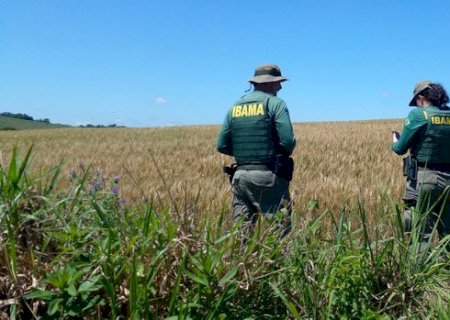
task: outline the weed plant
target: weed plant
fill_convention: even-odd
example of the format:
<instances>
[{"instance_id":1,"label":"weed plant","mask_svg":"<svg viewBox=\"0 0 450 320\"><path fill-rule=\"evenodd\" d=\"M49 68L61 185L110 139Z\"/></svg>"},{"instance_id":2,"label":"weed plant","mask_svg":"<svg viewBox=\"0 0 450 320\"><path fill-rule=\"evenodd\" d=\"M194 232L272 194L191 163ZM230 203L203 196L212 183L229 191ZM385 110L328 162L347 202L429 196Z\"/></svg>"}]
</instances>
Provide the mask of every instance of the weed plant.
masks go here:
<instances>
[{"instance_id":1,"label":"weed plant","mask_svg":"<svg viewBox=\"0 0 450 320\"><path fill-rule=\"evenodd\" d=\"M320 209L319 202L311 200L306 211L295 213L303 217L288 237L279 240L270 221L259 219L252 237L243 245L238 225L231 226L227 208L217 212L199 212L196 203L168 203L163 210L157 209L152 198L132 204L121 199L121 178L81 165L67 177L61 176L62 163L45 171L33 172L29 164L32 147L21 157L17 149L13 150L8 164L1 163L0 197L0 317L31 319L302 319L447 319L449 313L450 265L446 249L450 239L429 240L426 250L420 248L421 225L428 212L418 208L412 232L405 235L400 219L403 208L386 195L380 198L379 212L366 212L366 205L361 202L355 207L344 207L339 211ZM68 179L67 188L56 188L59 179Z\"/></svg>"}]
</instances>

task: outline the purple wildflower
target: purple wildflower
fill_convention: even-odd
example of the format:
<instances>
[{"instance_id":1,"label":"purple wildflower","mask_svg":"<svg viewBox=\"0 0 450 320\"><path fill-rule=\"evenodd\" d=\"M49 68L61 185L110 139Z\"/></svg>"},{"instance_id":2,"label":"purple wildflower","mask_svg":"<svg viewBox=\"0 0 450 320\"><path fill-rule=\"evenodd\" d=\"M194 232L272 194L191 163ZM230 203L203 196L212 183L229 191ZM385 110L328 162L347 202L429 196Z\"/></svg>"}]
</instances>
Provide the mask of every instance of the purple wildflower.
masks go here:
<instances>
[{"instance_id":1,"label":"purple wildflower","mask_svg":"<svg viewBox=\"0 0 450 320\"><path fill-rule=\"evenodd\" d=\"M96 192L97 191L102 189L102 185L101 182L95 181L92 183L92 185Z\"/></svg>"},{"instance_id":2,"label":"purple wildflower","mask_svg":"<svg viewBox=\"0 0 450 320\"><path fill-rule=\"evenodd\" d=\"M125 208L125 204L126 206L127 200L122 198L120 199L119 200L119 204L121 209L124 210Z\"/></svg>"},{"instance_id":3,"label":"purple wildflower","mask_svg":"<svg viewBox=\"0 0 450 320\"><path fill-rule=\"evenodd\" d=\"M112 178L112 182L115 184L118 184L120 181L120 177L119 176L115 176Z\"/></svg>"},{"instance_id":4,"label":"purple wildflower","mask_svg":"<svg viewBox=\"0 0 450 320\"><path fill-rule=\"evenodd\" d=\"M119 191L119 188L114 186L114 187L111 188L111 192L116 195L118 195Z\"/></svg>"}]
</instances>

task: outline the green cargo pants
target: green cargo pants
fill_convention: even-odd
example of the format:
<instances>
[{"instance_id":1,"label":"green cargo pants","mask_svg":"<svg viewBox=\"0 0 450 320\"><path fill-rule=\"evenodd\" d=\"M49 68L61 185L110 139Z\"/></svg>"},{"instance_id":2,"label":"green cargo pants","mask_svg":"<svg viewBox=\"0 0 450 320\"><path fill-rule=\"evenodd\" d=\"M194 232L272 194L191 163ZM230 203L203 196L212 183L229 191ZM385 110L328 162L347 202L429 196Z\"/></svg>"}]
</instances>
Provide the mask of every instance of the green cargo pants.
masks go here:
<instances>
[{"instance_id":1,"label":"green cargo pants","mask_svg":"<svg viewBox=\"0 0 450 320\"><path fill-rule=\"evenodd\" d=\"M429 239L432 233L433 228L437 225L437 230L440 240L450 233L450 198L447 193L446 197L437 202L443 193L450 184L450 173L434 170L424 168L420 168L417 175L417 181L408 181L406 187L404 200L407 205L408 199L417 200L417 206L422 212L426 212L431 206L435 205L432 211L427 217L422 237L422 242L426 243ZM411 210L406 210L403 217L406 232L411 231Z\"/></svg>"},{"instance_id":2,"label":"green cargo pants","mask_svg":"<svg viewBox=\"0 0 450 320\"><path fill-rule=\"evenodd\" d=\"M252 231L258 217L258 213L262 213L266 218L272 219L276 213L280 214L281 218L277 226L281 238L287 235L291 229L291 215L292 209L291 200L289 192L289 182L282 178L277 177L275 174L268 170L240 170L238 169L234 175L232 180L233 196L233 219L235 223L241 220L243 232L247 234Z\"/></svg>"}]
</instances>

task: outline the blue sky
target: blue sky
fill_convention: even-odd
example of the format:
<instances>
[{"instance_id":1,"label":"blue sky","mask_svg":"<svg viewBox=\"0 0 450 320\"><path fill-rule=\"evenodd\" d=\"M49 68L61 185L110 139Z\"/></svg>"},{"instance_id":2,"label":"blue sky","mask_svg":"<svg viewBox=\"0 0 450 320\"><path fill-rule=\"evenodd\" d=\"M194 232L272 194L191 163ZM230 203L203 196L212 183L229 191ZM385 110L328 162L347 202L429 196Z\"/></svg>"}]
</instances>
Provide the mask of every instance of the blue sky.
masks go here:
<instances>
[{"instance_id":1,"label":"blue sky","mask_svg":"<svg viewBox=\"0 0 450 320\"><path fill-rule=\"evenodd\" d=\"M193 1L39 0L2 0L0 4L0 112L27 113L37 119L48 118L54 123L79 124L115 124L136 127L178 125L221 124L227 110L249 87L247 82L257 65L276 62L290 80L284 84L279 96L287 102L293 122L402 118L410 111L408 104L415 83L424 79L437 80L450 90L450 29L449 24L450 0L391 0L365 1L361 0L235 1Z\"/></svg>"}]
</instances>

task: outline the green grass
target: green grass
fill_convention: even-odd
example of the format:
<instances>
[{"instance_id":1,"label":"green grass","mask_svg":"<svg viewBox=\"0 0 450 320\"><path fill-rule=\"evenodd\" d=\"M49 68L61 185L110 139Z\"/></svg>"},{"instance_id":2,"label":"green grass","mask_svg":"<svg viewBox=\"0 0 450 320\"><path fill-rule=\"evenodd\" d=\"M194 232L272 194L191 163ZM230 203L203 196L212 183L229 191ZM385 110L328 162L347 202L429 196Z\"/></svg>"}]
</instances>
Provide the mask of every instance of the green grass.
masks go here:
<instances>
[{"instance_id":1,"label":"green grass","mask_svg":"<svg viewBox=\"0 0 450 320\"><path fill-rule=\"evenodd\" d=\"M16 130L37 129L41 129L58 128L69 127L68 125L54 124L28 120L20 119L9 117L0 116L0 130Z\"/></svg>"},{"instance_id":2,"label":"green grass","mask_svg":"<svg viewBox=\"0 0 450 320\"><path fill-rule=\"evenodd\" d=\"M238 226L231 226L228 211L212 212L201 220L194 204L183 211L173 210L174 204L168 203L165 210L156 211L150 200L130 206L124 203L117 192L120 181L108 178L100 171L82 167L71 173L69 187L64 190L54 188L59 177L61 163L43 173L28 171L31 148L22 156L14 149L10 164L1 164L0 201L0 301L8 301L0 310L10 318L75 319L81 318L98 319L228 319L399 319L446 319L450 305L450 264L444 248L449 242L449 238L430 244L430 250L424 253L418 249L417 234L421 230L414 228L411 237L404 235L400 221L401 207L387 196L381 199L378 225L367 225L365 207L362 203L357 208L344 208L339 212L322 211L312 202L309 208L310 212L296 212L306 218L287 238L278 241L273 224L259 219L252 238L242 247Z\"/></svg>"}]
</instances>

